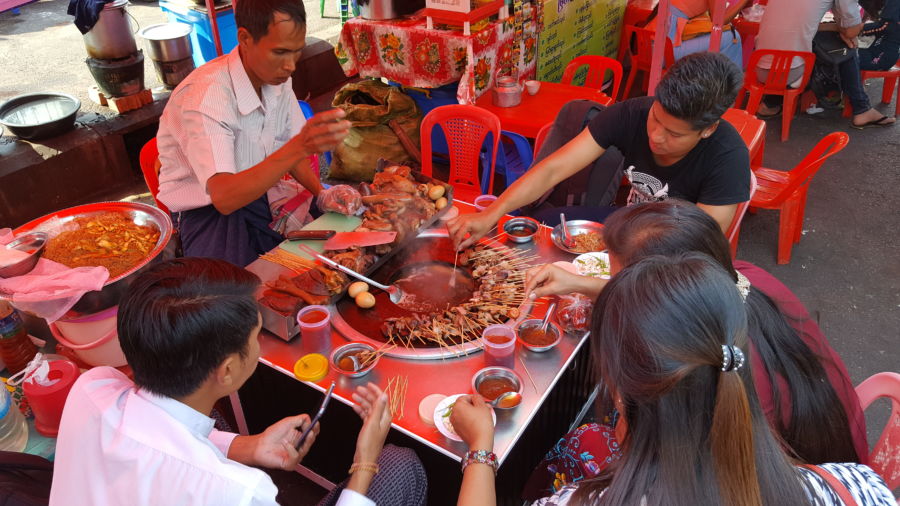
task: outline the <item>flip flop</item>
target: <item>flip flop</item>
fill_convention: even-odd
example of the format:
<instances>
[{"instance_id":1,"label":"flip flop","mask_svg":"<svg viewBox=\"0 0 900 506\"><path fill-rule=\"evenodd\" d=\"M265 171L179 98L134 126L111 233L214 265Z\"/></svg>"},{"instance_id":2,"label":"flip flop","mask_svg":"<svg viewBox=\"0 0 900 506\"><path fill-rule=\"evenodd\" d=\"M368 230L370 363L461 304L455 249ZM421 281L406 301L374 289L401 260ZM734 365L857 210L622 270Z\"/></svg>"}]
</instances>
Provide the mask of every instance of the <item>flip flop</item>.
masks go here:
<instances>
[{"instance_id":1,"label":"flip flop","mask_svg":"<svg viewBox=\"0 0 900 506\"><path fill-rule=\"evenodd\" d=\"M885 120L890 119L884 115L879 118L860 125L855 124L851 122L851 127L855 129L862 130L869 128L891 126L897 122L892 122L884 123Z\"/></svg>"},{"instance_id":2,"label":"flip flop","mask_svg":"<svg viewBox=\"0 0 900 506\"><path fill-rule=\"evenodd\" d=\"M779 106L776 111L770 114L764 114L757 112L757 117L764 120L778 117L782 114L783 110L783 106Z\"/></svg>"}]
</instances>

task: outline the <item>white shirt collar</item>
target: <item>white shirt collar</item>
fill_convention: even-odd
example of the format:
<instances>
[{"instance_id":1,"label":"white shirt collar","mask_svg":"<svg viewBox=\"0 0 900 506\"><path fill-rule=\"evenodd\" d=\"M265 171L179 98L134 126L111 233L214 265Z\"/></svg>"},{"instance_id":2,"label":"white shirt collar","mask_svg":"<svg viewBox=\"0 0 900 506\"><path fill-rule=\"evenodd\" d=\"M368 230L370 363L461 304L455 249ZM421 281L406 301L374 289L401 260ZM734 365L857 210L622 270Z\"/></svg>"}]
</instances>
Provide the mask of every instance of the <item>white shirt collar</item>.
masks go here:
<instances>
[{"instance_id":1,"label":"white shirt collar","mask_svg":"<svg viewBox=\"0 0 900 506\"><path fill-rule=\"evenodd\" d=\"M136 389L136 395L162 409L173 418L186 427L193 433L203 438L208 438L214 426L215 421L211 418L199 412L187 405L170 397L160 396L141 389Z\"/></svg>"},{"instance_id":2,"label":"white shirt collar","mask_svg":"<svg viewBox=\"0 0 900 506\"><path fill-rule=\"evenodd\" d=\"M228 55L228 70L232 80L233 87L237 101L238 109L241 115L246 115L258 108L266 110L250 79L242 62L239 50L240 46L236 46ZM266 103L270 104L274 103L274 99L281 96L282 86L274 86L263 83L261 90Z\"/></svg>"}]
</instances>

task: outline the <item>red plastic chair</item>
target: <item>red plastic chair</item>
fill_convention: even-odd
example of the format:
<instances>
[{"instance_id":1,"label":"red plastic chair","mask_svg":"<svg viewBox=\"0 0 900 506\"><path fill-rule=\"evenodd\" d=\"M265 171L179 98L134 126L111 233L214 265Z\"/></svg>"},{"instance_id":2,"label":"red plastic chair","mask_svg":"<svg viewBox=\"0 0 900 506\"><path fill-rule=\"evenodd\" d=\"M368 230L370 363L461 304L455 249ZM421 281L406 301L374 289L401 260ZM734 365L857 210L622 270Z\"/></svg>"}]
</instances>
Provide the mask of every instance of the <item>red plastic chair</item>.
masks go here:
<instances>
[{"instance_id":1,"label":"red plastic chair","mask_svg":"<svg viewBox=\"0 0 900 506\"><path fill-rule=\"evenodd\" d=\"M747 146L751 159L751 167L757 167L761 165L765 146L766 122L743 110L730 108L723 114L722 118L732 125L739 133Z\"/></svg>"},{"instance_id":2,"label":"red plastic chair","mask_svg":"<svg viewBox=\"0 0 900 506\"><path fill-rule=\"evenodd\" d=\"M891 399L892 410L888 421L878 441L870 452L868 465L885 480L887 487L892 490L900 486L900 374L893 372L884 372L873 375L855 388L860 404L863 410L867 409L876 399L884 397Z\"/></svg>"},{"instance_id":3,"label":"red plastic chair","mask_svg":"<svg viewBox=\"0 0 900 506\"><path fill-rule=\"evenodd\" d=\"M861 71L861 79L864 84L867 79L876 79L880 78L884 79L881 102L884 104L890 104L895 88L897 91L897 102L895 105L895 116L900 115L900 86L897 85L900 80L900 59L898 62L890 69L882 71L865 70ZM852 109L847 98L845 96L844 103L843 117L848 117L852 116Z\"/></svg>"},{"instance_id":4,"label":"red plastic chair","mask_svg":"<svg viewBox=\"0 0 900 506\"><path fill-rule=\"evenodd\" d=\"M533 160L537 161L538 153L544 142L552 127L553 123L552 122L543 126L536 136L534 144Z\"/></svg>"},{"instance_id":5,"label":"red plastic chair","mask_svg":"<svg viewBox=\"0 0 900 506\"><path fill-rule=\"evenodd\" d=\"M845 132L833 132L822 139L796 167L789 171L782 171L759 167L752 167L758 181L757 191L750 203L751 208L777 209L781 212L780 217L777 264L786 264L790 262L792 245L800 240L805 207L810 182L825 160L840 151L847 145L849 138Z\"/></svg>"},{"instance_id":6,"label":"red plastic chair","mask_svg":"<svg viewBox=\"0 0 900 506\"><path fill-rule=\"evenodd\" d=\"M782 114L782 127L781 140L786 141L789 137L790 126L797 108L798 99L806 88L809 81L815 60L814 54L809 52L771 50L766 49L754 51L747 66L747 70L744 75L744 83L735 103L735 108L741 108L745 92L749 93L746 110L755 116L764 95L782 95L784 99ZM802 58L804 62L804 70L799 87L790 89L788 79L794 57ZM759 81L755 70L759 61L764 56L772 56L772 64L765 82Z\"/></svg>"},{"instance_id":7,"label":"red plastic chair","mask_svg":"<svg viewBox=\"0 0 900 506\"><path fill-rule=\"evenodd\" d=\"M631 0L627 2L623 20L623 27L621 32L619 46L616 59L623 62L629 43L630 32L627 27L635 26L646 22L653 13L655 2L638 0L638 1Z\"/></svg>"},{"instance_id":8,"label":"red plastic chair","mask_svg":"<svg viewBox=\"0 0 900 506\"><path fill-rule=\"evenodd\" d=\"M158 200L159 182L158 178L159 170L157 140L155 136L143 146L139 155L139 163L146 183L151 194L155 201L158 208L167 213L170 213L169 209L162 203Z\"/></svg>"},{"instance_id":9,"label":"red plastic chair","mask_svg":"<svg viewBox=\"0 0 900 506\"><path fill-rule=\"evenodd\" d=\"M631 41L631 33L636 34L636 52L632 52L632 49L629 43L629 53L631 57L631 67L623 91L622 100L626 99L631 91L637 72L640 71L644 72L642 88L645 92L648 88L652 57L652 51L655 35L655 31L634 26L625 26L626 34L626 40ZM666 38L666 45L664 55L664 68L671 66L675 61L671 39Z\"/></svg>"},{"instance_id":10,"label":"red plastic chair","mask_svg":"<svg viewBox=\"0 0 900 506\"><path fill-rule=\"evenodd\" d=\"M454 198L473 203L474 198L484 193L492 194L496 160L501 130L499 117L489 111L475 106L465 105L448 105L432 109L421 122L420 131L422 154L422 174L432 177L432 157L431 134L434 126L439 125L443 130L449 148L450 164L450 174L448 182L454 187ZM489 181L486 192L481 189L479 171L479 155L488 132L492 134L493 147L490 167L485 169L490 171Z\"/></svg>"},{"instance_id":11,"label":"red plastic chair","mask_svg":"<svg viewBox=\"0 0 900 506\"><path fill-rule=\"evenodd\" d=\"M750 200L738 204L734 217L725 234L729 242L730 250L732 259L736 259L736 254L740 231L740 226L755 193L758 185L756 177L751 170L750 194Z\"/></svg>"},{"instance_id":12,"label":"red plastic chair","mask_svg":"<svg viewBox=\"0 0 900 506\"><path fill-rule=\"evenodd\" d=\"M561 82L563 84L571 84L578 70L583 66L588 65L588 70L584 82L584 87L594 88L600 91L603 86L607 71L611 72L613 77L612 93L606 94L614 99L618 96L618 92L621 84L623 73L623 69L620 62L608 57L597 55L582 55L569 62L565 69Z\"/></svg>"}]
</instances>

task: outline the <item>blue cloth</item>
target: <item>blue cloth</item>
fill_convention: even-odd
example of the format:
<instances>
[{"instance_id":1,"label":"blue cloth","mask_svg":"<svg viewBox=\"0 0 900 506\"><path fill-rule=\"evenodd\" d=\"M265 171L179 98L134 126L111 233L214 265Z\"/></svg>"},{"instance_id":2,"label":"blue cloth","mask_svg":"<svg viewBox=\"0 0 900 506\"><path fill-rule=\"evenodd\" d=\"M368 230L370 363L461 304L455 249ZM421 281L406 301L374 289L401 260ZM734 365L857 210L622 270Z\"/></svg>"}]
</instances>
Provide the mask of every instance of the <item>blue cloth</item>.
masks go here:
<instances>
[{"instance_id":1,"label":"blue cloth","mask_svg":"<svg viewBox=\"0 0 900 506\"><path fill-rule=\"evenodd\" d=\"M101 12L107 3L113 0L70 0L67 12L70 15L75 16L74 24L78 27L82 34L88 33L98 21Z\"/></svg>"},{"instance_id":2,"label":"blue cloth","mask_svg":"<svg viewBox=\"0 0 900 506\"><path fill-rule=\"evenodd\" d=\"M243 267L256 260L258 256L273 249L283 241L283 237L268 227L272 219L267 197L264 195L246 206L228 215L223 215L213 205L174 214L174 221L179 230L185 257L208 257L222 259Z\"/></svg>"},{"instance_id":3,"label":"blue cloth","mask_svg":"<svg viewBox=\"0 0 900 506\"><path fill-rule=\"evenodd\" d=\"M674 6L670 4L669 9L669 31L668 36L673 42L673 54L676 60L681 58L689 54L708 51L710 42L710 34L703 35L687 40L683 40L681 45L675 47L676 33L678 25L678 18L689 19L685 13ZM719 52L726 56L740 68L743 69L743 57L741 40L739 34L735 29L730 31L723 31L721 39Z\"/></svg>"}]
</instances>

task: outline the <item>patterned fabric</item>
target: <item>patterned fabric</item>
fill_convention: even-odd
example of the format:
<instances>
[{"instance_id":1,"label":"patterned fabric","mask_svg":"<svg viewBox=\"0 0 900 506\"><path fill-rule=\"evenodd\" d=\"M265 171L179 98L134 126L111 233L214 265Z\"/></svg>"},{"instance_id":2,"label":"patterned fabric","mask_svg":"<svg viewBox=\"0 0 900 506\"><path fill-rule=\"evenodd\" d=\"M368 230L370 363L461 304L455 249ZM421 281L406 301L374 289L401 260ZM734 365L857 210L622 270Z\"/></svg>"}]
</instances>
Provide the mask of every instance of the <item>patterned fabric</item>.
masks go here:
<instances>
[{"instance_id":1,"label":"patterned fabric","mask_svg":"<svg viewBox=\"0 0 900 506\"><path fill-rule=\"evenodd\" d=\"M836 477L841 483L845 485L859 506L896 506L893 495L887 488L883 479L867 466L856 464L848 463L846 464L823 464L819 466ZM826 481L816 473L806 468L799 468L803 477L807 484L815 506L843 506L844 504Z\"/></svg>"},{"instance_id":2,"label":"patterned fabric","mask_svg":"<svg viewBox=\"0 0 900 506\"><path fill-rule=\"evenodd\" d=\"M425 506L427 496L427 479L423 465L412 449L387 444L383 449L377 461L380 471L375 475L366 496L377 505L405 506ZM341 498L345 495L348 479L331 490L328 495L319 502L318 506L342 506Z\"/></svg>"},{"instance_id":3,"label":"patterned fabric","mask_svg":"<svg viewBox=\"0 0 900 506\"><path fill-rule=\"evenodd\" d=\"M514 25L520 22L512 17L503 22L489 23L482 29L467 36L460 31L426 28L426 19L420 15L399 20L377 21L353 18L344 25L335 52L344 72L349 76L357 73L362 77L386 78L405 86L428 88L435 88L458 81L462 82L458 96L462 103L472 102L492 87L493 76L517 73L520 79L533 79L536 63L536 34L533 30L515 30ZM536 23L524 23L533 28Z\"/></svg>"},{"instance_id":4,"label":"patterned fabric","mask_svg":"<svg viewBox=\"0 0 900 506\"><path fill-rule=\"evenodd\" d=\"M884 481L871 469L865 465L851 464L824 464L820 466L836 477L851 493L859 506L897 506L892 493L886 486ZM804 468L798 468L806 485L814 506L845 506L825 480L812 471ZM552 496L538 500L531 506L567 506L577 486L571 485L562 489Z\"/></svg>"},{"instance_id":5,"label":"patterned fabric","mask_svg":"<svg viewBox=\"0 0 900 506\"><path fill-rule=\"evenodd\" d=\"M621 452L612 423L605 424L589 423L579 427L559 440L537 467L528 481L523 494L525 498L533 499L555 493L568 485L597 476L601 470L621 457Z\"/></svg>"}]
</instances>

